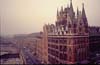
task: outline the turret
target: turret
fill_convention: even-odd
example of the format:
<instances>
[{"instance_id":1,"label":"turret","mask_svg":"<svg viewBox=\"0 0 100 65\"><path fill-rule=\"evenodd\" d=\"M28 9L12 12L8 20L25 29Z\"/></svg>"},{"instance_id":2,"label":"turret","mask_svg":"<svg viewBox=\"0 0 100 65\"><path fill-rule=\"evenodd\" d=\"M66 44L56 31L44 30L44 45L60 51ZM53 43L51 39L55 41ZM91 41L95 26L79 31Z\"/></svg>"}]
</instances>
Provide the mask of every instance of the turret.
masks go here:
<instances>
[{"instance_id":1,"label":"turret","mask_svg":"<svg viewBox=\"0 0 100 65\"><path fill-rule=\"evenodd\" d=\"M70 0L70 9L73 13L73 9L72 0Z\"/></svg>"},{"instance_id":2,"label":"turret","mask_svg":"<svg viewBox=\"0 0 100 65\"><path fill-rule=\"evenodd\" d=\"M88 24L86 15L84 7L84 2L82 5L82 17L84 24L85 28L85 32L88 33Z\"/></svg>"},{"instance_id":3,"label":"turret","mask_svg":"<svg viewBox=\"0 0 100 65\"><path fill-rule=\"evenodd\" d=\"M87 19L84 7L84 2L82 5L82 17L84 22L87 22Z\"/></svg>"},{"instance_id":4,"label":"turret","mask_svg":"<svg viewBox=\"0 0 100 65\"><path fill-rule=\"evenodd\" d=\"M61 6L61 13L63 13L63 6Z\"/></svg>"},{"instance_id":5,"label":"turret","mask_svg":"<svg viewBox=\"0 0 100 65\"><path fill-rule=\"evenodd\" d=\"M75 14L73 9L72 0L70 0L70 10L69 13L72 20Z\"/></svg>"},{"instance_id":6,"label":"turret","mask_svg":"<svg viewBox=\"0 0 100 65\"><path fill-rule=\"evenodd\" d=\"M69 4L67 4L67 8L69 8Z\"/></svg>"},{"instance_id":7,"label":"turret","mask_svg":"<svg viewBox=\"0 0 100 65\"><path fill-rule=\"evenodd\" d=\"M58 8L57 9L57 21L59 19L59 15Z\"/></svg>"},{"instance_id":8,"label":"turret","mask_svg":"<svg viewBox=\"0 0 100 65\"><path fill-rule=\"evenodd\" d=\"M77 19L79 15L79 11L77 6Z\"/></svg>"}]
</instances>

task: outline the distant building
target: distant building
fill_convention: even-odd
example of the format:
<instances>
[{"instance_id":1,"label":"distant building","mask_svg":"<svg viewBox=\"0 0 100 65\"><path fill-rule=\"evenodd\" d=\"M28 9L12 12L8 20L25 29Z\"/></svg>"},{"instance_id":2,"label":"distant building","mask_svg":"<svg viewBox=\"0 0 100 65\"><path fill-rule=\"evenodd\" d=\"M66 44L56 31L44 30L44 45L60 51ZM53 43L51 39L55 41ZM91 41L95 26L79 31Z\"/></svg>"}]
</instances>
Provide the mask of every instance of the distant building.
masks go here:
<instances>
[{"instance_id":1,"label":"distant building","mask_svg":"<svg viewBox=\"0 0 100 65\"><path fill-rule=\"evenodd\" d=\"M13 47L8 47L10 46L6 47L8 46L3 46L1 47L0 48L0 63L1 65L6 64L25 64L25 63L24 59L22 55L17 49Z\"/></svg>"},{"instance_id":2,"label":"distant building","mask_svg":"<svg viewBox=\"0 0 100 65\"><path fill-rule=\"evenodd\" d=\"M89 39L90 47L90 51L91 53L95 52L99 52L100 54L100 27L96 26L92 26L90 27L89 28Z\"/></svg>"}]
</instances>

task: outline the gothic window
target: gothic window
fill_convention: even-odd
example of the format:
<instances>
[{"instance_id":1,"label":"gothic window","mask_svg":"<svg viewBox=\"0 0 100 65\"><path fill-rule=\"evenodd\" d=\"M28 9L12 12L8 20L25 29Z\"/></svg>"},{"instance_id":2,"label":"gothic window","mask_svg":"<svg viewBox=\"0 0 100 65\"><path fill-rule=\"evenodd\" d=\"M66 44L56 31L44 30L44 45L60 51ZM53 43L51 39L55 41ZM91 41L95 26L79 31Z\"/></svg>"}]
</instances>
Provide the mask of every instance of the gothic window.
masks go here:
<instances>
[{"instance_id":1,"label":"gothic window","mask_svg":"<svg viewBox=\"0 0 100 65\"><path fill-rule=\"evenodd\" d=\"M50 39L48 39L48 42L50 42Z\"/></svg>"},{"instance_id":2,"label":"gothic window","mask_svg":"<svg viewBox=\"0 0 100 65\"><path fill-rule=\"evenodd\" d=\"M50 44L48 44L48 47L50 47Z\"/></svg>"},{"instance_id":3,"label":"gothic window","mask_svg":"<svg viewBox=\"0 0 100 65\"><path fill-rule=\"evenodd\" d=\"M76 28L76 24L74 24L74 28Z\"/></svg>"},{"instance_id":4,"label":"gothic window","mask_svg":"<svg viewBox=\"0 0 100 65\"><path fill-rule=\"evenodd\" d=\"M53 57L49 56L49 62L54 64L55 63L55 59Z\"/></svg>"},{"instance_id":5,"label":"gothic window","mask_svg":"<svg viewBox=\"0 0 100 65\"><path fill-rule=\"evenodd\" d=\"M65 51L67 51L67 47L65 46L63 46L63 51L67 52Z\"/></svg>"},{"instance_id":6,"label":"gothic window","mask_svg":"<svg viewBox=\"0 0 100 65\"><path fill-rule=\"evenodd\" d=\"M55 63L59 64L58 63L60 62L56 59L55 58Z\"/></svg>"},{"instance_id":7,"label":"gothic window","mask_svg":"<svg viewBox=\"0 0 100 65\"><path fill-rule=\"evenodd\" d=\"M66 26L63 26L64 30L66 30Z\"/></svg>"},{"instance_id":8,"label":"gothic window","mask_svg":"<svg viewBox=\"0 0 100 65\"><path fill-rule=\"evenodd\" d=\"M62 30L62 35L64 35L64 32Z\"/></svg>"},{"instance_id":9,"label":"gothic window","mask_svg":"<svg viewBox=\"0 0 100 65\"><path fill-rule=\"evenodd\" d=\"M70 25L69 23L68 28L71 28L71 24Z\"/></svg>"},{"instance_id":10,"label":"gothic window","mask_svg":"<svg viewBox=\"0 0 100 65\"><path fill-rule=\"evenodd\" d=\"M60 39L60 43L63 43L63 41L64 40Z\"/></svg>"},{"instance_id":11,"label":"gothic window","mask_svg":"<svg viewBox=\"0 0 100 65\"><path fill-rule=\"evenodd\" d=\"M67 40L65 39L64 38L63 43L67 43Z\"/></svg>"},{"instance_id":12,"label":"gothic window","mask_svg":"<svg viewBox=\"0 0 100 65\"><path fill-rule=\"evenodd\" d=\"M53 42L53 39L51 39L51 42Z\"/></svg>"},{"instance_id":13,"label":"gothic window","mask_svg":"<svg viewBox=\"0 0 100 65\"><path fill-rule=\"evenodd\" d=\"M86 27L85 32L88 33L88 29Z\"/></svg>"},{"instance_id":14,"label":"gothic window","mask_svg":"<svg viewBox=\"0 0 100 65\"><path fill-rule=\"evenodd\" d=\"M75 38L74 43L77 44L77 39L76 40Z\"/></svg>"},{"instance_id":15,"label":"gothic window","mask_svg":"<svg viewBox=\"0 0 100 65\"><path fill-rule=\"evenodd\" d=\"M71 52L71 48L69 48L69 52Z\"/></svg>"},{"instance_id":16,"label":"gothic window","mask_svg":"<svg viewBox=\"0 0 100 65\"><path fill-rule=\"evenodd\" d=\"M85 32L88 33L88 25L85 25Z\"/></svg>"},{"instance_id":17,"label":"gothic window","mask_svg":"<svg viewBox=\"0 0 100 65\"><path fill-rule=\"evenodd\" d=\"M60 51L62 51L62 46L60 46Z\"/></svg>"},{"instance_id":18,"label":"gothic window","mask_svg":"<svg viewBox=\"0 0 100 65\"><path fill-rule=\"evenodd\" d=\"M69 31L66 31L66 35L68 32Z\"/></svg>"},{"instance_id":19,"label":"gothic window","mask_svg":"<svg viewBox=\"0 0 100 65\"><path fill-rule=\"evenodd\" d=\"M66 60L67 60L67 54L63 54L63 59Z\"/></svg>"},{"instance_id":20,"label":"gothic window","mask_svg":"<svg viewBox=\"0 0 100 65\"><path fill-rule=\"evenodd\" d=\"M58 40L55 40L55 43L58 43Z\"/></svg>"},{"instance_id":21,"label":"gothic window","mask_svg":"<svg viewBox=\"0 0 100 65\"><path fill-rule=\"evenodd\" d=\"M50 63L51 59L51 58L48 54L48 60Z\"/></svg>"},{"instance_id":22,"label":"gothic window","mask_svg":"<svg viewBox=\"0 0 100 65\"><path fill-rule=\"evenodd\" d=\"M60 46L60 51L66 52L67 51L67 47L65 46Z\"/></svg>"},{"instance_id":23,"label":"gothic window","mask_svg":"<svg viewBox=\"0 0 100 65\"><path fill-rule=\"evenodd\" d=\"M74 33L76 33L76 29L74 29Z\"/></svg>"},{"instance_id":24,"label":"gothic window","mask_svg":"<svg viewBox=\"0 0 100 65\"><path fill-rule=\"evenodd\" d=\"M55 51L55 56L58 57L59 57L59 52L57 51Z\"/></svg>"},{"instance_id":25,"label":"gothic window","mask_svg":"<svg viewBox=\"0 0 100 65\"><path fill-rule=\"evenodd\" d=\"M67 60L67 54L60 53L60 59L65 60Z\"/></svg>"},{"instance_id":26,"label":"gothic window","mask_svg":"<svg viewBox=\"0 0 100 65\"><path fill-rule=\"evenodd\" d=\"M80 26L82 26L82 23L80 23Z\"/></svg>"},{"instance_id":27,"label":"gothic window","mask_svg":"<svg viewBox=\"0 0 100 65\"><path fill-rule=\"evenodd\" d=\"M56 46L56 49L58 49L58 46Z\"/></svg>"},{"instance_id":28,"label":"gothic window","mask_svg":"<svg viewBox=\"0 0 100 65\"><path fill-rule=\"evenodd\" d=\"M60 32L58 32L58 35L60 35Z\"/></svg>"},{"instance_id":29,"label":"gothic window","mask_svg":"<svg viewBox=\"0 0 100 65\"><path fill-rule=\"evenodd\" d=\"M83 31L81 30L83 29L79 28L79 32Z\"/></svg>"},{"instance_id":30,"label":"gothic window","mask_svg":"<svg viewBox=\"0 0 100 65\"><path fill-rule=\"evenodd\" d=\"M71 61L71 56L69 56L69 61Z\"/></svg>"},{"instance_id":31,"label":"gothic window","mask_svg":"<svg viewBox=\"0 0 100 65\"><path fill-rule=\"evenodd\" d=\"M67 17L67 13L65 16Z\"/></svg>"},{"instance_id":32,"label":"gothic window","mask_svg":"<svg viewBox=\"0 0 100 65\"><path fill-rule=\"evenodd\" d=\"M48 47L48 54L50 50L49 49Z\"/></svg>"},{"instance_id":33,"label":"gothic window","mask_svg":"<svg viewBox=\"0 0 100 65\"><path fill-rule=\"evenodd\" d=\"M63 26L62 28L61 26L61 30L64 30Z\"/></svg>"},{"instance_id":34,"label":"gothic window","mask_svg":"<svg viewBox=\"0 0 100 65\"><path fill-rule=\"evenodd\" d=\"M58 33L58 27L56 28L57 30Z\"/></svg>"},{"instance_id":35,"label":"gothic window","mask_svg":"<svg viewBox=\"0 0 100 65\"><path fill-rule=\"evenodd\" d=\"M68 27L66 25L66 31L68 31Z\"/></svg>"},{"instance_id":36,"label":"gothic window","mask_svg":"<svg viewBox=\"0 0 100 65\"><path fill-rule=\"evenodd\" d=\"M68 44L71 44L71 39L68 39Z\"/></svg>"}]
</instances>

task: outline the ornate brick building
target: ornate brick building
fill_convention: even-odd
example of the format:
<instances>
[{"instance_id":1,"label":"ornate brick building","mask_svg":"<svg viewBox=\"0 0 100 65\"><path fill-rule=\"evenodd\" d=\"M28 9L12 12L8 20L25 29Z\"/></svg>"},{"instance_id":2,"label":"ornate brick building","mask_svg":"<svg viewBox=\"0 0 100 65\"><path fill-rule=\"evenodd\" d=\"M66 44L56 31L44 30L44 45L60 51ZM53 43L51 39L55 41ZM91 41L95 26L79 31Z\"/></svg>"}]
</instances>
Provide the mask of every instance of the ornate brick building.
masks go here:
<instances>
[{"instance_id":1,"label":"ornate brick building","mask_svg":"<svg viewBox=\"0 0 100 65\"><path fill-rule=\"evenodd\" d=\"M79 11L77 7L77 13L75 13L73 7L72 2L71 0L70 4L71 5L63 9L63 8L62 6L60 11L57 10L57 22L56 20L55 24L48 25L44 25L43 30L44 28L43 35L43 42L44 40L43 44L45 45L45 56L47 63L52 64L74 64L80 62L86 61L88 58L89 44L89 40L88 23L84 7L84 4L81 5L83 5L82 7L82 11Z\"/></svg>"}]
</instances>

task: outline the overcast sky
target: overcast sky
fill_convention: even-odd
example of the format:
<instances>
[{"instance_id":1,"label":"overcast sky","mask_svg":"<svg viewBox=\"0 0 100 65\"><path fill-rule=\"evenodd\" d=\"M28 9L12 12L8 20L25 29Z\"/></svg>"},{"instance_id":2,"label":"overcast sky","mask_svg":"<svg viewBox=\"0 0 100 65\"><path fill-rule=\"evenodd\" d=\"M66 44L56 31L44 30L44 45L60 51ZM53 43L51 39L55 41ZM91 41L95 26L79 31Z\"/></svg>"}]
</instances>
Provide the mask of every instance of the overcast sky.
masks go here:
<instances>
[{"instance_id":1,"label":"overcast sky","mask_svg":"<svg viewBox=\"0 0 100 65\"><path fill-rule=\"evenodd\" d=\"M19 34L24 34L31 33L35 32L42 31L42 29L43 25L48 23L52 24L50 23L55 23L56 19L56 11L58 7L60 11L61 6L67 7L67 6L70 2L70 0L0 0L0 34L4 35ZM86 14L88 19L89 25L98 26L100 26L100 0L72 0L73 2L74 10L75 12L78 5L80 11L82 8L82 3L86 4L85 5Z\"/></svg>"}]
</instances>

